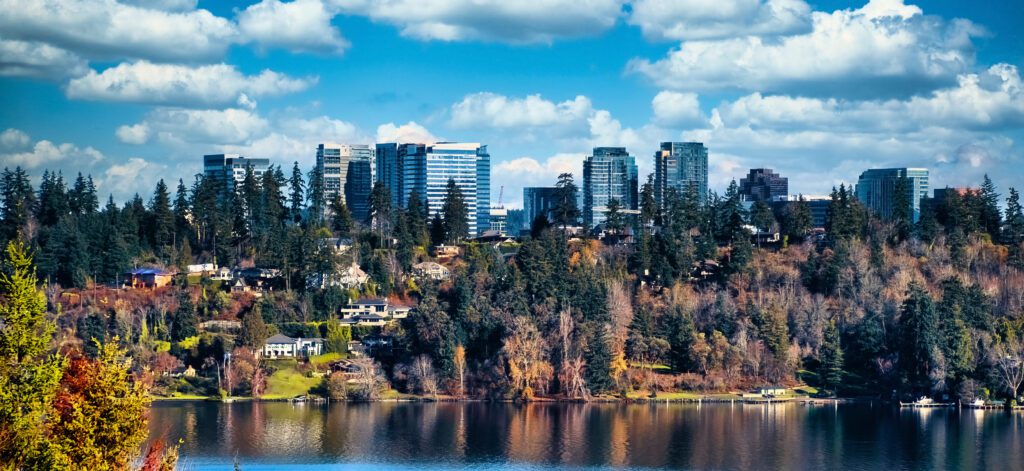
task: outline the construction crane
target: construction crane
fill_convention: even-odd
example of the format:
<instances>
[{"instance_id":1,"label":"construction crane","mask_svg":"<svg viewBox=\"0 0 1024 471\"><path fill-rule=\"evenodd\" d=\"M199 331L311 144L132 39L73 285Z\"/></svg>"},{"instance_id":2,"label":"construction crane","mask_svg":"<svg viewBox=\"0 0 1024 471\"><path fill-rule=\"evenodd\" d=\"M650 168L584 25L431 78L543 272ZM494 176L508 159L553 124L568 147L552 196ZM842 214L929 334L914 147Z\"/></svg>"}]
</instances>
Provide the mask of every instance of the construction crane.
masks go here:
<instances>
[{"instance_id":1,"label":"construction crane","mask_svg":"<svg viewBox=\"0 0 1024 471\"><path fill-rule=\"evenodd\" d=\"M503 197L504 185L502 185L499 191L499 195L497 200L497 204L496 208L503 209L503 205L502 203Z\"/></svg>"}]
</instances>

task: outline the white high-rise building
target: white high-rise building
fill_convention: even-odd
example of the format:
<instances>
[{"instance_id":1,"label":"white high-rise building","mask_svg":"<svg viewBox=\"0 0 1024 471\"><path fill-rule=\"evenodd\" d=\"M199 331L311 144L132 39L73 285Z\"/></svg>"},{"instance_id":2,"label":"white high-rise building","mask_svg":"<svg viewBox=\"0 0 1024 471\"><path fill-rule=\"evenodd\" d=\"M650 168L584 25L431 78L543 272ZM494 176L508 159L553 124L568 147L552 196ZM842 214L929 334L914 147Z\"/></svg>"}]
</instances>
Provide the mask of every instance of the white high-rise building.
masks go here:
<instances>
[{"instance_id":1,"label":"white high-rise building","mask_svg":"<svg viewBox=\"0 0 1024 471\"><path fill-rule=\"evenodd\" d=\"M369 209L369 198L375 178L375 147L371 145L323 143L318 146L316 164L323 177L325 204L334 199L337 195L341 195L353 216L360 221L366 221Z\"/></svg>"}]
</instances>

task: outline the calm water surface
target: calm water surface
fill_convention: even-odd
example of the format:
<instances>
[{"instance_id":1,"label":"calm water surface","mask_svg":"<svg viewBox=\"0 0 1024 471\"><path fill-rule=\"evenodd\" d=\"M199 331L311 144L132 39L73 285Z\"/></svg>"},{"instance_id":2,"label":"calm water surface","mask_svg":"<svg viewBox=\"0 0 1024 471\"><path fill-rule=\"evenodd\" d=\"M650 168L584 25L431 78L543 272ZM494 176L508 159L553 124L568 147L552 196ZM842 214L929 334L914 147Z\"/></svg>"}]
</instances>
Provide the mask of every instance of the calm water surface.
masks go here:
<instances>
[{"instance_id":1,"label":"calm water surface","mask_svg":"<svg viewBox=\"0 0 1024 471\"><path fill-rule=\"evenodd\" d=\"M946 409L902 410L880 405L803 406L796 404L761 406L735 404L692 405L546 404L520 405L473 403L426 403L330 404L246 403L228 404L194 402L154 404L151 420L151 437L181 440L185 470L231 470L236 456L244 470L308 470L347 469L400 470L429 469L585 469L804 470L918 470L945 469L1024 470L1024 413Z\"/></svg>"}]
</instances>

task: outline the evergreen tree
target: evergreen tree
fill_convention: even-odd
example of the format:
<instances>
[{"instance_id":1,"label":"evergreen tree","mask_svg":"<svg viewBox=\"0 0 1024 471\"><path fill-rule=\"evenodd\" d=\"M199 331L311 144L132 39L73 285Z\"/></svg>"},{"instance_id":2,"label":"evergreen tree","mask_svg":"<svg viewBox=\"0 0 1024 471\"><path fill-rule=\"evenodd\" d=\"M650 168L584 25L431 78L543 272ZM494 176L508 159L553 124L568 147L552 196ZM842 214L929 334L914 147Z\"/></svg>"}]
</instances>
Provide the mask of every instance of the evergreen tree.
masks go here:
<instances>
[{"instance_id":1,"label":"evergreen tree","mask_svg":"<svg viewBox=\"0 0 1024 471\"><path fill-rule=\"evenodd\" d=\"M170 198L168 188L162 178L158 183L152 199L150 203L149 214L150 212L148 231L150 235L150 242L155 250L160 254L167 254L166 247L171 245L173 238L175 222L175 218L171 208Z\"/></svg>"},{"instance_id":2,"label":"evergreen tree","mask_svg":"<svg viewBox=\"0 0 1024 471\"><path fill-rule=\"evenodd\" d=\"M938 320L935 312L934 303L929 293L917 283L912 283L909 288L907 297L902 306L899 322L900 349L899 356L899 368L906 385L912 391L931 391L930 373L935 365L934 355L938 346Z\"/></svg>"},{"instance_id":3,"label":"evergreen tree","mask_svg":"<svg viewBox=\"0 0 1024 471\"><path fill-rule=\"evenodd\" d=\"M844 355L840 343L840 337L838 329L833 321L826 326L824 332L824 342L819 353L819 357L821 366L820 372L821 380L824 387L829 391L836 392L842 383L844 372Z\"/></svg>"},{"instance_id":4,"label":"evergreen tree","mask_svg":"<svg viewBox=\"0 0 1024 471\"><path fill-rule=\"evenodd\" d=\"M979 213L979 222L983 230L988 233L993 241L999 241L1001 238L1002 214L999 208L999 196L992 181L986 173L981 187L979 197L981 205Z\"/></svg>"},{"instance_id":5,"label":"evergreen tree","mask_svg":"<svg viewBox=\"0 0 1024 471\"><path fill-rule=\"evenodd\" d=\"M770 206L765 201L757 201L752 207L750 216L751 224L757 228L762 232L766 233L771 231L772 227L776 224L774 214Z\"/></svg>"},{"instance_id":6,"label":"evergreen tree","mask_svg":"<svg viewBox=\"0 0 1024 471\"><path fill-rule=\"evenodd\" d=\"M418 192L414 189L409 197L406 207L406 223L408 228L408 232L416 246L427 246L430 242L429 220L428 207L422 200Z\"/></svg>"},{"instance_id":7,"label":"evergreen tree","mask_svg":"<svg viewBox=\"0 0 1024 471\"><path fill-rule=\"evenodd\" d=\"M35 212L37 200L26 172L19 166L12 170L5 168L0 179L0 216L0 243L17 238Z\"/></svg>"},{"instance_id":8,"label":"evergreen tree","mask_svg":"<svg viewBox=\"0 0 1024 471\"><path fill-rule=\"evenodd\" d=\"M318 167L314 167L308 174L307 199L308 203L307 214L310 224L321 225L324 219L325 191L322 172Z\"/></svg>"},{"instance_id":9,"label":"evergreen tree","mask_svg":"<svg viewBox=\"0 0 1024 471\"><path fill-rule=\"evenodd\" d=\"M332 215L331 222L331 230L335 232L340 237L350 237L354 228L354 222L351 214L341 195L337 194L331 201L331 211Z\"/></svg>"},{"instance_id":10,"label":"evergreen tree","mask_svg":"<svg viewBox=\"0 0 1024 471\"><path fill-rule=\"evenodd\" d=\"M48 355L48 346L56 326L46 318L46 302L43 294L37 287L37 281L31 258L24 243L11 242L7 246L0 286L0 323L4 324L0 332L0 438L0 463L12 469L51 469L60 460L60 450L49 446L47 428L51 422L51 409L56 395L63 365L60 357Z\"/></svg>"},{"instance_id":11,"label":"evergreen tree","mask_svg":"<svg viewBox=\"0 0 1024 471\"><path fill-rule=\"evenodd\" d=\"M670 347L669 356L672 368L678 373L693 371L691 360L691 348L695 332L695 329L692 317L680 308L676 306L669 319L669 334L668 339Z\"/></svg>"},{"instance_id":12,"label":"evergreen tree","mask_svg":"<svg viewBox=\"0 0 1024 471\"><path fill-rule=\"evenodd\" d=\"M172 339L179 342L189 337L197 335L197 323L195 307L190 294L186 291L182 291L178 298L179 304L178 308L175 312L171 335Z\"/></svg>"},{"instance_id":13,"label":"evergreen tree","mask_svg":"<svg viewBox=\"0 0 1024 471\"><path fill-rule=\"evenodd\" d=\"M449 179L446 189L446 195L441 209L441 213L444 221L445 235L444 239L447 244L456 244L469 236L469 215L467 206L462 192L453 179Z\"/></svg>"},{"instance_id":14,"label":"evergreen tree","mask_svg":"<svg viewBox=\"0 0 1024 471\"><path fill-rule=\"evenodd\" d=\"M935 205L939 203L932 198L922 198L920 202L921 210L920 216L916 228L918 238L923 241L931 243L938 234L939 227L935 212Z\"/></svg>"},{"instance_id":15,"label":"evergreen tree","mask_svg":"<svg viewBox=\"0 0 1024 471\"><path fill-rule=\"evenodd\" d=\"M898 243L906 240L910 237L913 226L913 207L912 202L913 188L910 179L904 176L900 176L896 181L893 191L893 200L890 218L894 226L894 243Z\"/></svg>"},{"instance_id":16,"label":"evergreen tree","mask_svg":"<svg viewBox=\"0 0 1024 471\"><path fill-rule=\"evenodd\" d=\"M571 173L564 173L559 175L557 185L556 183L555 202L552 211L552 215L555 225L562 227L572 226L576 225L580 216L580 212L577 203L577 196L578 190L575 184Z\"/></svg>"},{"instance_id":17,"label":"evergreen tree","mask_svg":"<svg viewBox=\"0 0 1024 471\"><path fill-rule=\"evenodd\" d=\"M293 222L300 222L302 219L302 213L304 208L303 204L305 197L304 195L305 187L301 171L296 160L293 165L292 174L289 183L289 210Z\"/></svg>"},{"instance_id":18,"label":"evergreen tree","mask_svg":"<svg viewBox=\"0 0 1024 471\"><path fill-rule=\"evenodd\" d=\"M626 218L621 209L621 205L618 200L613 198L608 203L606 217L604 225L606 230L614 234L617 234L624 230L626 226Z\"/></svg>"},{"instance_id":19,"label":"evergreen tree","mask_svg":"<svg viewBox=\"0 0 1024 471\"><path fill-rule=\"evenodd\" d=\"M256 351L262 348L266 339L270 337L272 333L271 329L264 321L260 305L256 304L242 319L242 326L240 334L236 340L237 344L250 349Z\"/></svg>"},{"instance_id":20,"label":"evergreen tree","mask_svg":"<svg viewBox=\"0 0 1024 471\"><path fill-rule=\"evenodd\" d=\"M812 218L809 205L805 198L801 195L797 201L783 206L781 221L782 226L781 231L790 241L797 242L803 241L812 228Z\"/></svg>"},{"instance_id":21,"label":"evergreen tree","mask_svg":"<svg viewBox=\"0 0 1024 471\"><path fill-rule=\"evenodd\" d=\"M640 206L640 223L645 229L655 223L658 218L658 209L656 200L654 194L653 174L649 174L647 181L640 189L639 208Z\"/></svg>"},{"instance_id":22,"label":"evergreen tree","mask_svg":"<svg viewBox=\"0 0 1024 471\"><path fill-rule=\"evenodd\" d=\"M374 184L371 192L369 204L369 219L367 222L382 240L385 236L389 236L391 231L393 216L392 199L390 190L383 182L378 182Z\"/></svg>"},{"instance_id":23,"label":"evergreen tree","mask_svg":"<svg viewBox=\"0 0 1024 471\"><path fill-rule=\"evenodd\" d=\"M1024 251L1021 246L1024 236L1024 213L1021 206L1019 195L1016 189L1010 187L1007 201L1006 218L1002 231L1003 240L1009 249L1009 263L1019 269L1024 269Z\"/></svg>"}]
</instances>

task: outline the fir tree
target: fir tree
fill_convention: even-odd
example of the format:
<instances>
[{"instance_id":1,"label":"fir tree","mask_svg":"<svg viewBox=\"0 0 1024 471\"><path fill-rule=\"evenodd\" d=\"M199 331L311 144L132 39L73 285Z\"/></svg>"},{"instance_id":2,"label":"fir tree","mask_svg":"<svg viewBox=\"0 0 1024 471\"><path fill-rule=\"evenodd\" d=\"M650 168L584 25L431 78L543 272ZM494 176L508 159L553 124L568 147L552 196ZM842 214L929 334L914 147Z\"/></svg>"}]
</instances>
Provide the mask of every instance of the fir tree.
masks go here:
<instances>
[{"instance_id":1,"label":"fir tree","mask_svg":"<svg viewBox=\"0 0 1024 471\"><path fill-rule=\"evenodd\" d=\"M833 321L826 326L824 332L824 342L819 353L819 357L821 366L820 371L821 380L824 387L829 391L836 392L842 383L844 372L844 355L840 343L840 337L838 329Z\"/></svg>"},{"instance_id":2,"label":"fir tree","mask_svg":"<svg viewBox=\"0 0 1024 471\"><path fill-rule=\"evenodd\" d=\"M291 177L289 181L289 211L293 222L300 222L302 219L302 214L304 207L303 203L305 199L304 191L305 187L301 171L297 162L294 162Z\"/></svg>"},{"instance_id":3,"label":"fir tree","mask_svg":"<svg viewBox=\"0 0 1024 471\"><path fill-rule=\"evenodd\" d=\"M193 336L197 335L197 323L195 307L190 294L185 290L179 296L179 304L178 308L175 312L171 334L171 338L175 341L180 341Z\"/></svg>"},{"instance_id":4,"label":"fir tree","mask_svg":"<svg viewBox=\"0 0 1024 471\"><path fill-rule=\"evenodd\" d=\"M999 196L993 183L987 174L984 177L979 196L981 205L979 213L979 222L983 230L987 232L993 241L999 241L1001 238L1002 214L999 208Z\"/></svg>"},{"instance_id":5,"label":"fir tree","mask_svg":"<svg viewBox=\"0 0 1024 471\"><path fill-rule=\"evenodd\" d=\"M469 225L468 220L470 216L468 210L462 191L457 185L453 179L449 179L446 189L446 195L441 209L445 230L445 242L449 244L456 244L469 236Z\"/></svg>"},{"instance_id":6,"label":"fir tree","mask_svg":"<svg viewBox=\"0 0 1024 471\"><path fill-rule=\"evenodd\" d=\"M1007 201L1006 218L1002 231L1003 240L1009 249L1009 263L1019 269L1024 269L1024 251L1021 246L1024 236L1024 213L1021 206L1019 195L1016 189L1010 187Z\"/></svg>"},{"instance_id":7,"label":"fir tree","mask_svg":"<svg viewBox=\"0 0 1024 471\"><path fill-rule=\"evenodd\" d=\"M578 190L573 180L572 174L568 173L564 173L559 175L556 187L554 208L552 210L552 216L555 224L561 227L575 226L580 216L580 212L577 203L577 196Z\"/></svg>"}]
</instances>

